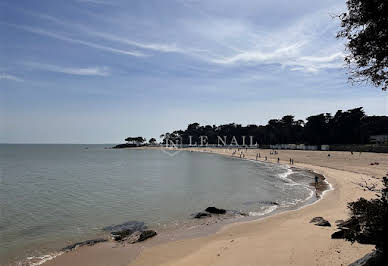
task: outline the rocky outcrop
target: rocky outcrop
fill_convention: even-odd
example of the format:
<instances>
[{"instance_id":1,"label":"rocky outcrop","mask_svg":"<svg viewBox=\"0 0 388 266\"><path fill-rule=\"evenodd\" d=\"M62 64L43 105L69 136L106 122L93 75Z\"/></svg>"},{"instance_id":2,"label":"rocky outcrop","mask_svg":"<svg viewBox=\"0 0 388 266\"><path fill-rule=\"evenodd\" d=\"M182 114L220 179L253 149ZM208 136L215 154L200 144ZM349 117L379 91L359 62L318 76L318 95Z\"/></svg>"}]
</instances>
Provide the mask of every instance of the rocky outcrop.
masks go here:
<instances>
[{"instance_id":1,"label":"rocky outcrop","mask_svg":"<svg viewBox=\"0 0 388 266\"><path fill-rule=\"evenodd\" d=\"M209 207L204 210L207 212L213 214L225 214L226 212L226 210L225 209L221 209L214 207Z\"/></svg>"},{"instance_id":2,"label":"rocky outcrop","mask_svg":"<svg viewBox=\"0 0 388 266\"><path fill-rule=\"evenodd\" d=\"M309 222L312 223L313 223L318 226L325 226L329 227L332 225L329 222L322 217L315 217Z\"/></svg>"},{"instance_id":3,"label":"rocky outcrop","mask_svg":"<svg viewBox=\"0 0 388 266\"><path fill-rule=\"evenodd\" d=\"M107 239L99 238L98 239L88 240L80 242L75 243L67 246L60 250L66 252L67 252L82 246L91 246L96 244L99 243L108 241Z\"/></svg>"}]
</instances>

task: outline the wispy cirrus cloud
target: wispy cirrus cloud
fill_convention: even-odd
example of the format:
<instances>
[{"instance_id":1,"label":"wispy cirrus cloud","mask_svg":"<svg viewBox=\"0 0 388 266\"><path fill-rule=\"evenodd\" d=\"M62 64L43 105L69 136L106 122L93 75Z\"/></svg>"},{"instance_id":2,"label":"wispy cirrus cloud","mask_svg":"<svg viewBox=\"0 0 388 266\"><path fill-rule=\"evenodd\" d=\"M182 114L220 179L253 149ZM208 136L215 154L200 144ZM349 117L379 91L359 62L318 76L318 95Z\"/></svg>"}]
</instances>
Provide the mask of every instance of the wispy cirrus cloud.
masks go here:
<instances>
[{"instance_id":1,"label":"wispy cirrus cloud","mask_svg":"<svg viewBox=\"0 0 388 266\"><path fill-rule=\"evenodd\" d=\"M302 50L303 44L296 43L296 44L289 46L280 48L273 51L263 52L258 50L254 51L245 51L232 56L213 60L213 62L221 65L254 64L278 64L284 67L290 67L290 71L298 71L315 73L322 69L339 68L343 67L343 62L344 54L341 52L335 52L332 54L327 55L305 56L301 55L300 48Z\"/></svg>"},{"instance_id":2,"label":"wispy cirrus cloud","mask_svg":"<svg viewBox=\"0 0 388 266\"><path fill-rule=\"evenodd\" d=\"M36 62L25 62L24 65L36 69L53 72L67 74L71 75L86 76L108 76L110 75L110 71L108 67L65 67L56 65L40 63Z\"/></svg>"},{"instance_id":3,"label":"wispy cirrus cloud","mask_svg":"<svg viewBox=\"0 0 388 266\"><path fill-rule=\"evenodd\" d=\"M111 1L95 0L76 0L76 2L83 3L99 4L106 5L113 5L115 4Z\"/></svg>"},{"instance_id":4,"label":"wispy cirrus cloud","mask_svg":"<svg viewBox=\"0 0 388 266\"><path fill-rule=\"evenodd\" d=\"M24 80L21 78L14 75L9 74L5 73L0 73L0 80L7 80L19 82L23 82Z\"/></svg>"},{"instance_id":5,"label":"wispy cirrus cloud","mask_svg":"<svg viewBox=\"0 0 388 266\"><path fill-rule=\"evenodd\" d=\"M92 29L83 25L78 24L44 14L38 13L34 13L28 12L33 16L52 22L70 29L74 31L78 31L88 35L98 37L106 40L111 41L146 50L149 50L158 52L171 53L192 54L201 50L195 49L187 47L179 47L176 43L150 42L145 42L134 40L129 39L125 37L115 34L98 31Z\"/></svg>"},{"instance_id":6,"label":"wispy cirrus cloud","mask_svg":"<svg viewBox=\"0 0 388 266\"><path fill-rule=\"evenodd\" d=\"M277 30L269 31L243 21L225 20L221 20L210 18L199 23L188 23L187 28L192 27L198 30L203 37L211 38L216 45L217 49L209 49L213 51L212 55L208 58L211 63L222 66L235 67L271 64L279 65L283 68L293 71L298 71L312 73L316 73L323 69L342 68L344 55L342 51L342 43L335 40L336 23L328 23L330 10L336 10L336 6L312 13L300 18L286 26L278 28ZM329 40L333 42L329 45L326 44Z\"/></svg>"},{"instance_id":7,"label":"wispy cirrus cloud","mask_svg":"<svg viewBox=\"0 0 388 266\"><path fill-rule=\"evenodd\" d=\"M319 38L332 30L327 26L328 12L337 7L330 7L325 10L319 10L278 29L270 31L252 24L243 20L220 18L216 16L212 16L211 12L200 12L201 18L183 20L180 24L174 25L174 34L169 34L169 29L163 29L163 34L154 35L145 29L136 29L143 34L137 34L137 38L131 38L131 32L122 26L112 27L107 26L96 28L92 26L87 26L62 18L40 13L26 12L40 19L52 22L76 36L82 34L86 40L77 39L65 34L61 34L56 31L49 31L36 27L12 25L18 28L33 33L110 52L138 57L143 57L151 55L155 52L162 53L174 53L191 57L208 64L212 64L216 67L226 67L230 66L237 67L247 65L277 64L292 71L315 73L323 69L338 68L342 67L343 56L338 47L326 47L319 49L316 44L324 46ZM119 18L126 24L131 24L131 18ZM150 23L152 29L157 32L158 26ZM86 36L93 37L94 42L87 40ZM102 0L83 0L88 1L106 2ZM104 28L112 28L112 31L103 31ZM201 1L195 1L199 6ZM96 43L96 39L102 41ZM120 49L112 47L112 44ZM143 40L154 40L148 42Z\"/></svg>"},{"instance_id":8,"label":"wispy cirrus cloud","mask_svg":"<svg viewBox=\"0 0 388 266\"><path fill-rule=\"evenodd\" d=\"M108 46L103 45L96 43L75 38L68 37L62 34L35 27L28 26L24 25L6 24L15 28L26 31L31 33L40 35L60 40L72 43L74 43L86 46L93 48L110 52L118 54L122 54L131 56L140 57L146 57L147 55L141 52L132 50L127 50L119 49ZM4 24L6 23L1 23Z\"/></svg>"},{"instance_id":9,"label":"wispy cirrus cloud","mask_svg":"<svg viewBox=\"0 0 388 266\"><path fill-rule=\"evenodd\" d=\"M312 47L316 44L318 35L325 33L328 29L322 26L327 23L328 12L320 10L315 14L311 14L298 20L291 24L276 31L268 32L255 28L250 24L242 21L216 18L208 14L204 14L204 19L199 22L187 20L178 29L182 37L173 41L145 42L128 38L128 33L118 31L106 32L98 30L66 20L39 13L31 14L34 16L54 23L74 32L78 32L120 45L141 50L165 53L175 53L195 58L220 67L269 64L277 64L290 70L311 73L316 73L323 69L338 68L342 67L343 55L337 48L331 49L325 48L318 51ZM189 46L185 40L186 37L201 40L200 46L195 47Z\"/></svg>"}]
</instances>

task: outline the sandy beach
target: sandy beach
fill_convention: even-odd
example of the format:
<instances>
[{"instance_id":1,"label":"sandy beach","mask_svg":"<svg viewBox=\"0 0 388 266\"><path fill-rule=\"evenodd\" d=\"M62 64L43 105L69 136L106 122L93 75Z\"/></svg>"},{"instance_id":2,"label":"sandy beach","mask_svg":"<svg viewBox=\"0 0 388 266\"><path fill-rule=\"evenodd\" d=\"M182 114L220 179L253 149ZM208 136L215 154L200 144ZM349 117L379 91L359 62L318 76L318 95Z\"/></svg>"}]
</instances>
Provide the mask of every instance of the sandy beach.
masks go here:
<instances>
[{"instance_id":1,"label":"sandy beach","mask_svg":"<svg viewBox=\"0 0 388 266\"><path fill-rule=\"evenodd\" d=\"M388 168L388 154L366 153L335 152L307 151L286 151L280 150L277 155L270 155L270 150L251 149L245 152L245 159L255 160L256 154L260 153L262 161L266 155L269 162L277 162L278 157L283 164L288 164L290 158L294 159L295 167L308 169L324 175L334 189L326 192L321 200L313 204L300 209L281 213L253 221L228 224L216 233L173 241L162 241L156 237L139 245L120 246L111 242L99 244L91 247L82 247L57 257L43 265L346 265L353 262L373 250L373 246L368 245L352 244L343 240L331 240L330 235L336 231L335 221L348 218L346 203L361 197L370 198L375 194L364 190L357 184L365 181L378 183L385 174ZM331 223L332 227L320 227L309 223L312 218L320 215ZM211 152L231 156L233 150L221 149L202 148L191 150L201 152ZM377 161L380 165L370 165Z\"/></svg>"}]
</instances>

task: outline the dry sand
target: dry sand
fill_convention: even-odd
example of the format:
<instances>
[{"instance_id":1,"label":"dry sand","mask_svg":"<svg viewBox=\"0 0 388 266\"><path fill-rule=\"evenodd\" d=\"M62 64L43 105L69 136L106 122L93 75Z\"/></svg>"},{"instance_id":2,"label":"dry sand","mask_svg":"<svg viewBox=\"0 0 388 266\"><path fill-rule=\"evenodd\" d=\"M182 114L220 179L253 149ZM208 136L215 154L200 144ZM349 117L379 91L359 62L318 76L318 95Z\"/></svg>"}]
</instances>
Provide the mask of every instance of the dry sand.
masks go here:
<instances>
[{"instance_id":1,"label":"dry sand","mask_svg":"<svg viewBox=\"0 0 388 266\"><path fill-rule=\"evenodd\" d=\"M310 169L325 176L334 189L325 193L324 198L314 204L298 210L284 212L258 220L231 224L225 226L217 233L199 237L158 243L157 237L137 246L119 246L110 242L96 245L92 247L82 247L74 251L55 258L43 265L194 265L317 265L346 265L363 256L373 250L373 246L368 245L352 244L343 240L331 240L330 235L336 231L335 220L346 219L348 215L346 204L361 197L371 198L375 194L364 190L357 184L365 181L378 183L385 174L388 168L388 154L365 153L335 152L307 151L286 151L280 150L278 155L270 155L270 150L256 150L243 151L246 155L245 159L255 159L257 153L260 153L262 161L266 155L269 161L276 162L279 156L281 163L288 163L290 158L294 159L295 167ZM322 216L331 223L333 227L319 227L308 222L315 216ZM191 149L196 151L217 153L231 156L233 150L221 149ZM369 165L373 162L379 162L379 165Z\"/></svg>"}]
</instances>

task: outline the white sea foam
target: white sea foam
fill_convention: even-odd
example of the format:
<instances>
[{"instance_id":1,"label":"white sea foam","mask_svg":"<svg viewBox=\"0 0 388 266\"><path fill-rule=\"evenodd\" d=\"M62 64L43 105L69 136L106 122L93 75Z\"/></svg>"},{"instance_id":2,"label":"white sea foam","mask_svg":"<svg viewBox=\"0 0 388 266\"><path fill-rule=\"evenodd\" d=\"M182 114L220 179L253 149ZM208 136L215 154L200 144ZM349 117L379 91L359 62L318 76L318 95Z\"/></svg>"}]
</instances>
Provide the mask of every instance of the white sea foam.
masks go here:
<instances>
[{"instance_id":1,"label":"white sea foam","mask_svg":"<svg viewBox=\"0 0 388 266\"><path fill-rule=\"evenodd\" d=\"M26 261L27 265L34 266L42 265L44 263L53 259L58 256L63 254L65 252L57 252L50 254L46 255L38 256L27 257ZM25 265L24 263L20 265Z\"/></svg>"},{"instance_id":2,"label":"white sea foam","mask_svg":"<svg viewBox=\"0 0 388 266\"><path fill-rule=\"evenodd\" d=\"M263 210L262 211L254 212L249 212L249 216L253 216L257 217L258 216L262 216L270 213L276 210L278 206L276 205L271 205L273 206L263 207L262 208Z\"/></svg>"}]
</instances>

